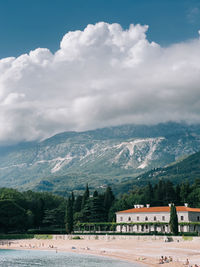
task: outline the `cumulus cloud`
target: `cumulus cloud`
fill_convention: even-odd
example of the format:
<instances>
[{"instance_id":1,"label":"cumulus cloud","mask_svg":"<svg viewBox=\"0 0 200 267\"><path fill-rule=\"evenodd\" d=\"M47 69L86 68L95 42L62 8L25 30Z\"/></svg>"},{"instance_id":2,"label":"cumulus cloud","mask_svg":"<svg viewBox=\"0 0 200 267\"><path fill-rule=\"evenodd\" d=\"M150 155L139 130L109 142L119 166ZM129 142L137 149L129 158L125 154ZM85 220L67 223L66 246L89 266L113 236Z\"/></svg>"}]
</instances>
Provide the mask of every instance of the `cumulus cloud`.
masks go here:
<instances>
[{"instance_id":1,"label":"cumulus cloud","mask_svg":"<svg viewBox=\"0 0 200 267\"><path fill-rule=\"evenodd\" d=\"M93 25L89 25L82 31L68 32L61 41L59 50L53 55L47 48L40 48L15 58L5 58L0 60L0 143L41 139L62 131L77 130L84 130L127 123L139 123L152 124L172 120L193 123L200 123L200 38L188 42L175 44L168 47L163 47L153 42L149 42L146 35L149 26L135 25L130 25L129 29L125 30L118 24L110 24L102 22Z\"/></svg>"}]
</instances>

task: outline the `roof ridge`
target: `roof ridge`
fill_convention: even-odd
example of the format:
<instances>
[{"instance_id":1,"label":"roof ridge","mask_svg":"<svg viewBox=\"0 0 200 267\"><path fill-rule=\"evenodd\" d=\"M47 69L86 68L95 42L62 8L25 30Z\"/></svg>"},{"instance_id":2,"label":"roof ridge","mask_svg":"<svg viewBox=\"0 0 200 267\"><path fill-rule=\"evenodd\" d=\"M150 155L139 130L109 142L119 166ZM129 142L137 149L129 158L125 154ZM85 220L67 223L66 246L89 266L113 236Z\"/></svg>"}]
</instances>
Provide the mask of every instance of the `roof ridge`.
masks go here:
<instances>
[{"instance_id":1,"label":"roof ridge","mask_svg":"<svg viewBox=\"0 0 200 267\"><path fill-rule=\"evenodd\" d=\"M116 212L119 213L128 213L145 212L168 212L170 211L170 207L168 206L156 206L154 207L136 207L129 209ZM194 208L183 206L175 206L178 212L179 211L185 211L196 212L200 212L200 208Z\"/></svg>"}]
</instances>

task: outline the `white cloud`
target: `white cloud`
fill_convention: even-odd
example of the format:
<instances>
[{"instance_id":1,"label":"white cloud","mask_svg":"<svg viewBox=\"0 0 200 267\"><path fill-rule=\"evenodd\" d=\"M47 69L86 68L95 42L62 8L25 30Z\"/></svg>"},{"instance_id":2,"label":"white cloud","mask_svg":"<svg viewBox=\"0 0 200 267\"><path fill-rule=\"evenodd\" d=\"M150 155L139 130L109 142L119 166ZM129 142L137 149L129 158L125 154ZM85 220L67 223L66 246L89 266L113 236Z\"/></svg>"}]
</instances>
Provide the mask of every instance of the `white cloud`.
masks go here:
<instances>
[{"instance_id":1,"label":"white cloud","mask_svg":"<svg viewBox=\"0 0 200 267\"><path fill-rule=\"evenodd\" d=\"M200 38L188 42L176 44L164 48L153 42L149 42L145 36L149 26L133 25L127 30L123 30L119 24L110 24L102 22L93 25L88 25L84 31L69 32L62 39L59 50L53 55L48 49L40 48L16 58L5 58L0 61L0 143L45 138L58 132L70 130L83 130L126 123L142 123L151 124L171 120L193 122L200 122Z\"/></svg>"}]
</instances>

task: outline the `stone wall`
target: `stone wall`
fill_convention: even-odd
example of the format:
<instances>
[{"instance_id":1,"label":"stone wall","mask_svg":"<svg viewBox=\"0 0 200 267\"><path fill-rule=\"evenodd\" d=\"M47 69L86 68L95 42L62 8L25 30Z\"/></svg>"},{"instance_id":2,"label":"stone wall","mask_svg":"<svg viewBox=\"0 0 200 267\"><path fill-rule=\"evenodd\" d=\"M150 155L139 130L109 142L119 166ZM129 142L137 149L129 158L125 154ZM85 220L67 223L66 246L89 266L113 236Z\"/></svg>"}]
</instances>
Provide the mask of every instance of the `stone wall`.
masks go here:
<instances>
[{"instance_id":1,"label":"stone wall","mask_svg":"<svg viewBox=\"0 0 200 267\"><path fill-rule=\"evenodd\" d=\"M105 241L112 240L131 240L129 239L138 240L163 240L163 242L170 241L178 242L182 242L189 239L190 240L198 240L200 243L200 237L191 237L173 236L167 236L169 237L163 236L154 236L156 235L151 236L129 235L53 235L53 239L56 240L70 240L78 238L76 237L78 236L81 238L79 239L90 240L107 240Z\"/></svg>"}]
</instances>

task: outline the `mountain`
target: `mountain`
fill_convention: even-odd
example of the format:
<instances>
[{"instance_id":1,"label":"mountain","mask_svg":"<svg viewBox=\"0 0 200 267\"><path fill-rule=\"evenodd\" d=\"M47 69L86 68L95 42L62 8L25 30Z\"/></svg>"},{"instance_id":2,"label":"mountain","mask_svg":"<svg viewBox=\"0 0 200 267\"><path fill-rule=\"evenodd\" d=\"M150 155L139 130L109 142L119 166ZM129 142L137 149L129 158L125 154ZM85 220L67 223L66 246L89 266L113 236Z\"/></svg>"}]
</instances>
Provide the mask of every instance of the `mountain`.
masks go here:
<instances>
[{"instance_id":1,"label":"mountain","mask_svg":"<svg viewBox=\"0 0 200 267\"><path fill-rule=\"evenodd\" d=\"M170 122L151 126L143 125L126 125L115 127L110 127L91 131L79 132L64 132L42 141L38 142L29 142L7 147L0 147L0 186L22 189L44 190L58 192L63 192L71 190L83 190L87 181L92 188L103 187L107 184L114 184L129 180L134 180L140 174L152 169L163 167L179 159L180 157L187 156L200 150L200 125L191 125L174 123Z\"/></svg>"},{"instance_id":2,"label":"mountain","mask_svg":"<svg viewBox=\"0 0 200 267\"><path fill-rule=\"evenodd\" d=\"M196 152L196 153L178 160L178 161L173 163L166 167L153 169L142 174L137 177L136 179L132 180L124 181L119 184L117 184L113 185L113 189L117 194L121 193L125 193L132 189L136 186L145 186L149 182L152 184L156 184L161 179L170 181L174 184L179 184L183 182L187 182L192 183L196 180L200 180L200 152Z\"/></svg>"},{"instance_id":3,"label":"mountain","mask_svg":"<svg viewBox=\"0 0 200 267\"><path fill-rule=\"evenodd\" d=\"M159 179L167 179L172 181L176 183L181 183L179 182L190 180L188 181L192 182L196 179L200 179L200 152L197 152L178 162L169 166L168 167L155 169L148 172L139 176L138 179L140 180L157 181L159 176Z\"/></svg>"}]
</instances>

